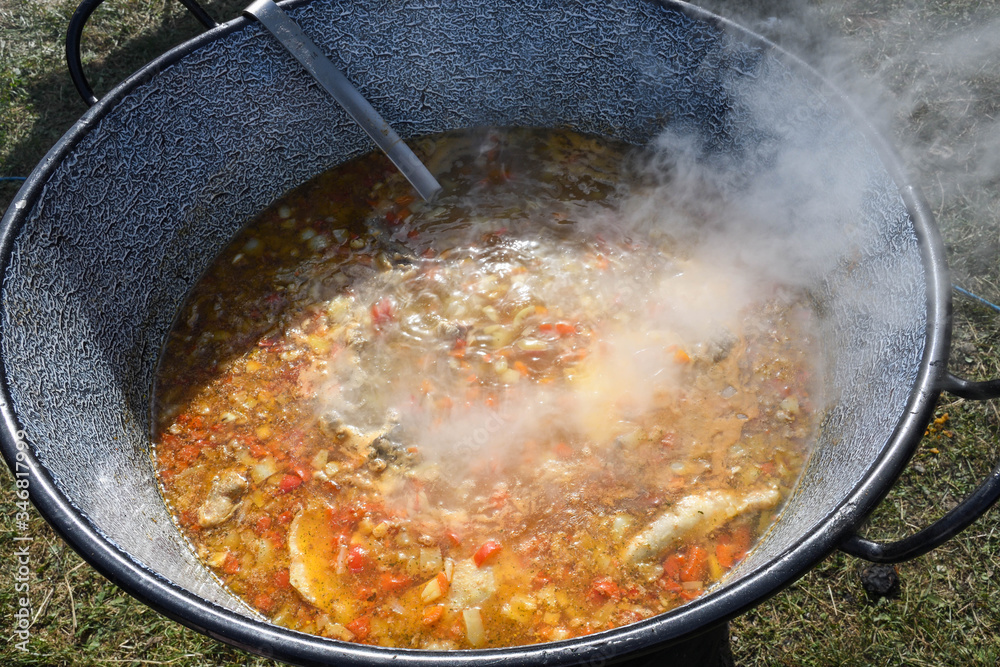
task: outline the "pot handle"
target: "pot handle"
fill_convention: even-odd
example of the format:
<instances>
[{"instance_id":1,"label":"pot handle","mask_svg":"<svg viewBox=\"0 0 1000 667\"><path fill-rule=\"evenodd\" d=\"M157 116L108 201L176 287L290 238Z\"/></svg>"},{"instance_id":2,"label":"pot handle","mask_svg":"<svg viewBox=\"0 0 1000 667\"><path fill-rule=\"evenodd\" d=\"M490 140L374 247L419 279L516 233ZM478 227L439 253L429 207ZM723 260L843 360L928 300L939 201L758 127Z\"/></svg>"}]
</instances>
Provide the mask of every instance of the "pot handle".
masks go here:
<instances>
[{"instance_id":1,"label":"pot handle","mask_svg":"<svg viewBox=\"0 0 1000 667\"><path fill-rule=\"evenodd\" d=\"M66 39L66 54L67 66L72 80L80 95L88 106L93 106L98 102L84 74L81 59L81 38L84 26L94 12L105 0L83 0L74 13L69 23ZM219 24L194 0L179 0L200 23L208 29L213 28Z\"/></svg>"},{"instance_id":2,"label":"pot handle","mask_svg":"<svg viewBox=\"0 0 1000 667\"><path fill-rule=\"evenodd\" d=\"M947 541L970 525L1000 499L1000 465L997 465L974 492L941 518L915 534L897 541L885 543L876 542L855 534L851 535L838 547L846 553L875 563L898 563L921 556ZM1000 380L973 382L946 373L941 384L941 389L961 398L973 400L986 400L1000 397Z\"/></svg>"}]
</instances>

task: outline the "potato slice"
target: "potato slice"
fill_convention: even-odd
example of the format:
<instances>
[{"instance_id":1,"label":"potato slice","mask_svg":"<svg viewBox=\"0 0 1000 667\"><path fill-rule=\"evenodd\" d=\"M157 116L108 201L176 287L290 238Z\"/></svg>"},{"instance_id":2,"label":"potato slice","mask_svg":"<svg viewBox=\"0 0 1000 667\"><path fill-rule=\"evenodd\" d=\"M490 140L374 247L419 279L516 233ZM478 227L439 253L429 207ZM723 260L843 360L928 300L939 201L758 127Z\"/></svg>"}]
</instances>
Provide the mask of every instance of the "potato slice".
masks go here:
<instances>
[{"instance_id":1,"label":"potato slice","mask_svg":"<svg viewBox=\"0 0 1000 667\"><path fill-rule=\"evenodd\" d=\"M339 549L330 525L328 508L321 505L311 505L297 514L290 527L289 538L289 548L291 559L289 570L289 581L296 591L305 599L328 614L337 622L348 623L357 616L352 594L335 570Z\"/></svg>"}]
</instances>

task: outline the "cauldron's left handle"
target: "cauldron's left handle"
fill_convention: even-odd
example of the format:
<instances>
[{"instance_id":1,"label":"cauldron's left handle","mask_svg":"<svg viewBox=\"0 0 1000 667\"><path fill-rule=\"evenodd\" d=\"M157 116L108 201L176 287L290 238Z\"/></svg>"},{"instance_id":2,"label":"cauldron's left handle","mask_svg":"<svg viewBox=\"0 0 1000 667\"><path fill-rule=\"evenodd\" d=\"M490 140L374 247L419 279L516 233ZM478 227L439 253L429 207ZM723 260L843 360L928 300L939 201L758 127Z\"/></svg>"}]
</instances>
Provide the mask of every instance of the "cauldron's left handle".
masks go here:
<instances>
[{"instance_id":1,"label":"cauldron's left handle","mask_svg":"<svg viewBox=\"0 0 1000 667\"><path fill-rule=\"evenodd\" d=\"M876 563L898 563L921 556L947 541L970 525L1000 499L1000 465L998 465L974 492L941 518L915 534L901 540L885 543L876 542L853 534L838 547L848 554ZM941 389L962 398L977 400L1000 398L1000 380L972 382L947 373L942 380Z\"/></svg>"},{"instance_id":2,"label":"cauldron's left handle","mask_svg":"<svg viewBox=\"0 0 1000 667\"><path fill-rule=\"evenodd\" d=\"M78 91L88 106L94 106L98 101L83 72L80 47L83 28L93 13L105 0L83 0L70 20L66 38L66 53L67 65L72 80ZM217 24L195 0L179 0L202 25L209 29L214 28Z\"/></svg>"}]
</instances>

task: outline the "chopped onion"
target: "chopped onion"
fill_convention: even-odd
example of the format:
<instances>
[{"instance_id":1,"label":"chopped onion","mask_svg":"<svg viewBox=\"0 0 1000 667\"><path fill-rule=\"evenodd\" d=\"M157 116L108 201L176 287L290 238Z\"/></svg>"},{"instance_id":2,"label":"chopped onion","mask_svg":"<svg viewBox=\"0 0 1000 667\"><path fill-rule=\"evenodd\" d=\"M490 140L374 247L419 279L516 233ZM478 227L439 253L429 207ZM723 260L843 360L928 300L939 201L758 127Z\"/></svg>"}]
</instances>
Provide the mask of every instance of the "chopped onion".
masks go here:
<instances>
[{"instance_id":1,"label":"chopped onion","mask_svg":"<svg viewBox=\"0 0 1000 667\"><path fill-rule=\"evenodd\" d=\"M327 462L329 454L328 450L323 449L319 451L311 460L311 464L314 469L319 470L323 469Z\"/></svg>"},{"instance_id":2,"label":"chopped onion","mask_svg":"<svg viewBox=\"0 0 1000 667\"><path fill-rule=\"evenodd\" d=\"M519 349L526 351L542 351L548 348L548 344L546 342L539 339L529 338L520 338L516 344Z\"/></svg>"},{"instance_id":3,"label":"chopped onion","mask_svg":"<svg viewBox=\"0 0 1000 667\"><path fill-rule=\"evenodd\" d=\"M443 565L442 556L440 548L432 548L422 547L420 550L419 562L421 571L427 574L441 570Z\"/></svg>"},{"instance_id":4,"label":"chopped onion","mask_svg":"<svg viewBox=\"0 0 1000 667\"><path fill-rule=\"evenodd\" d=\"M343 574L346 572L347 568L346 564L349 551L347 545L341 545L336 562L335 569L336 574Z\"/></svg>"},{"instance_id":5,"label":"chopped onion","mask_svg":"<svg viewBox=\"0 0 1000 667\"><path fill-rule=\"evenodd\" d=\"M251 468L251 477L256 484L259 484L273 475L278 471L274 460L272 457L268 457Z\"/></svg>"},{"instance_id":6,"label":"chopped onion","mask_svg":"<svg viewBox=\"0 0 1000 667\"><path fill-rule=\"evenodd\" d=\"M512 325L514 329L519 328L526 317L534 313L536 309L534 305L530 305L520 310L515 314Z\"/></svg>"},{"instance_id":7,"label":"chopped onion","mask_svg":"<svg viewBox=\"0 0 1000 667\"><path fill-rule=\"evenodd\" d=\"M626 514L617 514L612 522L611 531L613 537L617 540L621 540L623 537L625 532L632 522L631 517Z\"/></svg>"}]
</instances>

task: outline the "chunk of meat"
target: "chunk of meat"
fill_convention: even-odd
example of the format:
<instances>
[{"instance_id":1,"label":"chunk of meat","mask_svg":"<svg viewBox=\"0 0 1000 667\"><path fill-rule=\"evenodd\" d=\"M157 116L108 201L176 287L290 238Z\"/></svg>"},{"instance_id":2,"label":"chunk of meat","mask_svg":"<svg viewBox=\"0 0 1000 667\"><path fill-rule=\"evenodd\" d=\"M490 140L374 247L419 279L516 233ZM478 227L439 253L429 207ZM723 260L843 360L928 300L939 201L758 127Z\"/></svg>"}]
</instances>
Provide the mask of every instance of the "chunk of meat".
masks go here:
<instances>
[{"instance_id":1,"label":"chunk of meat","mask_svg":"<svg viewBox=\"0 0 1000 667\"><path fill-rule=\"evenodd\" d=\"M727 490L714 490L686 496L662 514L632 539L623 551L623 559L628 562L637 563L651 558L675 541L696 530L705 533L738 516L750 512L773 508L780 500L780 494L776 487L764 487L741 493Z\"/></svg>"},{"instance_id":2,"label":"chunk of meat","mask_svg":"<svg viewBox=\"0 0 1000 667\"><path fill-rule=\"evenodd\" d=\"M198 524L202 527L214 527L228 520L235 512L248 488L248 483L245 477L236 470L231 469L221 472L213 481L211 488L205 502L198 508Z\"/></svg>"}]
</instances>

